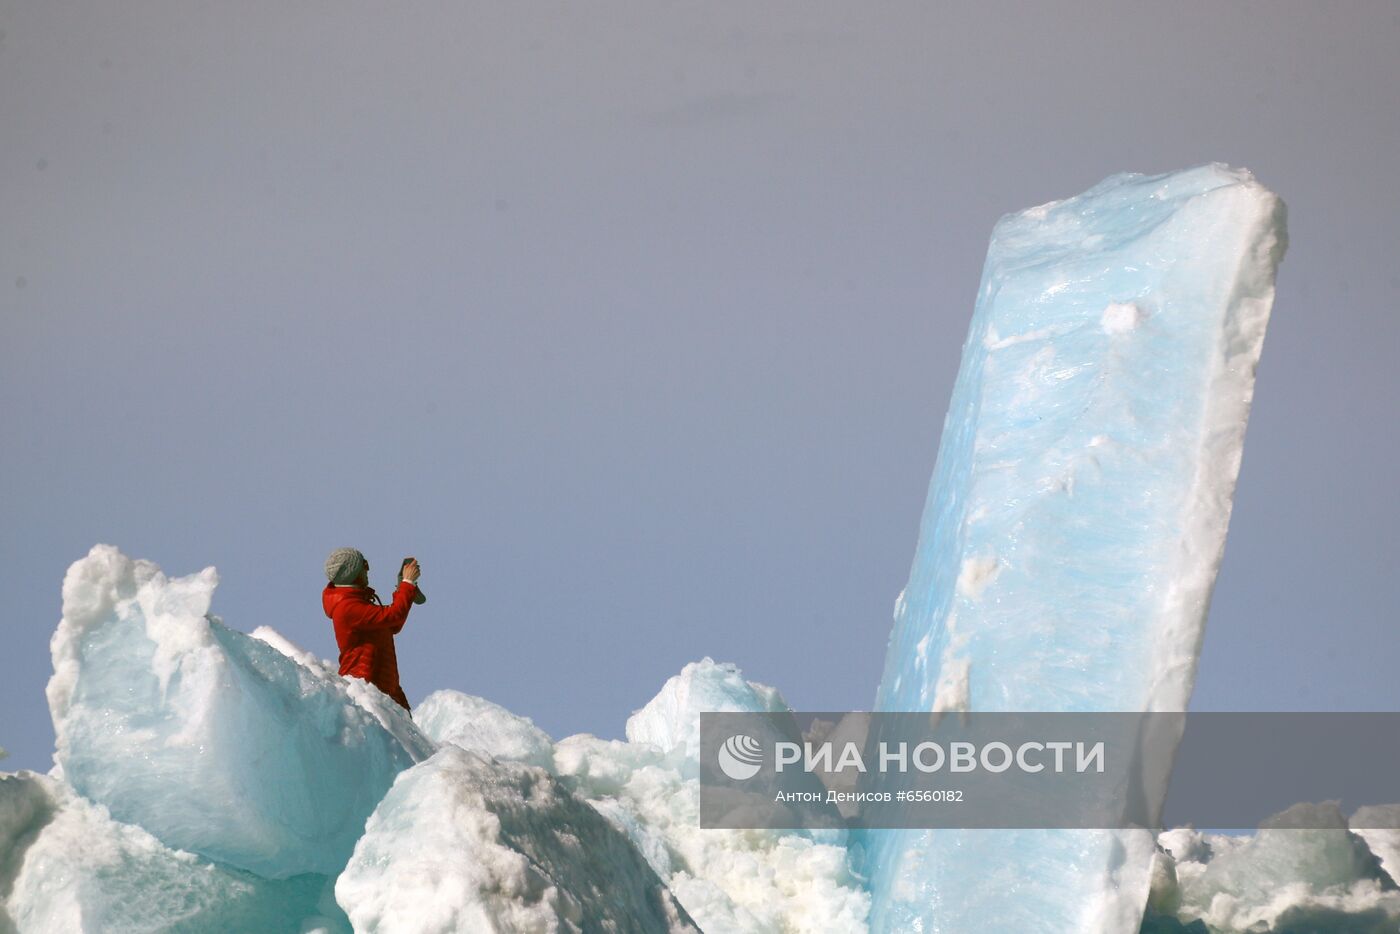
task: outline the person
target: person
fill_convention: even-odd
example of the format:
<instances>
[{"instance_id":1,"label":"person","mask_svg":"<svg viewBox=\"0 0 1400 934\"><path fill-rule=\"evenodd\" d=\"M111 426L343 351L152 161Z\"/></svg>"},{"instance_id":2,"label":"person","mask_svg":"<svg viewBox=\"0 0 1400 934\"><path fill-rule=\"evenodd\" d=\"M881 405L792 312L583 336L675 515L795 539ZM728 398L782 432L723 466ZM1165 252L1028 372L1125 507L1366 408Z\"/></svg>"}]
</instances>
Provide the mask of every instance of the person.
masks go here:
<instances>
[{"instance_id":1,"label":"person","mask_svg":"<svg viewBox=\"0 0 1400 934\"><path fill-rule=\"evenodd\" d=\"M412 710L399 682L394 636L404 628L412 604L420 602L417 584L421 571L415 558L405 559L400 580L390 604L384 606L368 582L369 563L361 552L352 548L338 548L331 552L324 565L328 583L323 593L323 608L333 624L340 655L339 674L369 681L406 710Z\"/></svg>"}]
</instances>

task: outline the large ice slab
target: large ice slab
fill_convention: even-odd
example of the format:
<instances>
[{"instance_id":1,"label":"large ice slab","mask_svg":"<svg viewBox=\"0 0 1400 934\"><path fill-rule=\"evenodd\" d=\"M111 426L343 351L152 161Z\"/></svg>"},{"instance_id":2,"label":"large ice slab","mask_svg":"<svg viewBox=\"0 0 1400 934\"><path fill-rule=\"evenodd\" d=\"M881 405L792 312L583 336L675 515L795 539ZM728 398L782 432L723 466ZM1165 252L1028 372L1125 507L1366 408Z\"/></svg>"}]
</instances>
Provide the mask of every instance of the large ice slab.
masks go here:
<instances>
[{"instance_id":1,"label":"large ice slab","mask_svg":"<svg viewBox=\"0 0 1400 934\"><path fill-rule=\"evenodd\" d=\"M153 563L129 559L110 546L98 546L69 569L63 585L63 617L52 639L54 673L47 690L57 737L56 759L67 781L81 794L107 807L118 821L140 825L166 844L275 879L311 872L334 876L343 868L366 821L399 772L430 755L434 747L402 710L366 683L342 678L307 655L299 662L294 647L274 644L228 629L208 613L217 578L212 568L184 578L168 579Z\"/></svg>"},{"instance_id":2,"label":"large ice slab","mask_svg":"<svg viewBox=\"0 0 1400 934\"><path fill-rule=\"evenodd\" d=\"M449 744L427 761L402 774L373 815L347 869L336 883L336 896L359 933L386 934L432 931L695 932L699 930L626 836L541 768L488 758Z\"/></svg>"},{"instance_id":3,"label":"large ice slab","mask_svg":"<svg viewBox=\"0 0 1400 934\"><path fill-rule=\"evenodd\" d=\"M994 231L926 505L909 582L899 600L876 706L883 710L1141 711L1185 709L1192 687L1208 601L1221 557L1258 361L1285 239L1283 205L1246 171L1210 165L1162 176L1116 175L1077 197L1006 216ZM1130 931L1147 897L1146 834L1038 831L1021 833L893 832L868 837L875 929L972 932L1043 930Z\"/></svg>"}]
</instances>

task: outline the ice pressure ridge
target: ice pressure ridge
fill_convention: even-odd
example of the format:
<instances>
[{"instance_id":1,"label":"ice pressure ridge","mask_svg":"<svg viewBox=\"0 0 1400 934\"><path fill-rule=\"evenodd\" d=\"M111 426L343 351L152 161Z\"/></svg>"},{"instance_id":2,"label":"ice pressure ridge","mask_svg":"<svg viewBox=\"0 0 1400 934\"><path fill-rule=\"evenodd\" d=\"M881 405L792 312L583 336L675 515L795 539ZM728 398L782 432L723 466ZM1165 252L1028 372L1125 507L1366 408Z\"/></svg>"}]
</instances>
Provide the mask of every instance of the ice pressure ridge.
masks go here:
<instances>
[{"instance_id":1,"label":"ice pressure ridge","mask_svg":"<svg viewBox=\"0 0 1400 934\"><path fill-rule=\"evenodd\" d=\"M63 584L64 614L52 641L55 671L48 692L58 738L54 773L0 776L0 931L543 931L865 931L870 898L850 868L844 836L700 831L696 754L699 710L785 710L779 694L709 660L689 665L627 722L627 742L579 735L556 742L529 722L481 698L444 690L425 698L411 718L370 684L346 678L265 626L245 635L208 614L218 578L212 569L176 579L109 546L98 546L70 568Z\"/></svg>"},{"instance_id":2,"label":"ice pressure ridge","mask_svg":"<svg viewBox=\"0 0 1400 934\"><path fill-rule=\"evenodd\" d=\"M534 724L484 699L444 689L425 698L411 719L377 689L338 677L333 668L264 627L248 637L205 616L216 578L210 571L171 580L154 567L101 545L74 565L65 579L65 616L55 636L54 710L61 740L53 773L0 775L0 932L240 931L337 932L561 931L854 932L898 929L872 925L872 897L854 868L853 843L844 832L705 831L698 829L697 734L700 710L779 711L787 708L777 690L747 681L736 667L706 660L687 666L626 723L626 741L578 735L555 742ZM1148 932L1178 931L1205 918L1212 931L1258 931L1260 923L1351 919L1400 923L1400 896L1387 873L1400 870L1400 840L1393 831L1350 832L1339 815L1335 830L1262 833L1251 841L1178 831L1163 836L1152 887ZM337 866L315 850L338 846L347 815L360 813L378 762L401 762ZM240 749L259 750L274 739L248 737L253 728L274 733L283 762L243 770ZM185 777L221 767L240 775L242 784L191 782ZM100 782L73 777L67 765L93 761L106 755ZM328 764L364 767L327 776Z\"/></svg>"},{"instance_id":3,"label":"ice pressure ridge","mask_svg":"<svg viewBox=\"0 0 1400 934\"><path fill-rule=\"evenodd\" d=\"M698 829L698 712L785 710L782 695L708 659L686 667L626 723L625 742L582 735L557 740L488 700L444 689L423 699L411 718L385 697L262 626L248 635L210 615L217 578L212 569L182 579L98 545L66 575L48 698L58 738L53 772L0 774L0 931L693 931L723 932L1004 931L1212 931L1393 930L1400 922L1400 840L1393 831L1350 831L1339 813L1328 831L1266 831L1248 839L1174 831L1160 837L1064 832L962 834L708 831ZM994 234L908 585L900 598L878 703L883 709L1179 710L1189 695L1206 605L1221 551L1252 384L1283 236L1281 205L1246 173L1212 165L1165 177L1116 176L1082 196L1004 218Z\"/></svg>"}]
</instances>

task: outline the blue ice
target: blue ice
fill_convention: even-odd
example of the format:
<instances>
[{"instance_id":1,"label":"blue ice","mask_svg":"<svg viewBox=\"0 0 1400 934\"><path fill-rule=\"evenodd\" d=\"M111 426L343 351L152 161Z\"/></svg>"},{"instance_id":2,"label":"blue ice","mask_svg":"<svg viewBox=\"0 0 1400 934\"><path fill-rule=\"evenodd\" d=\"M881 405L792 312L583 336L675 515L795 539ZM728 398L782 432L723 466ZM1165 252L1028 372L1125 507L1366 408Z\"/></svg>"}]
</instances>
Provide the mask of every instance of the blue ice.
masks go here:
<instances>
[{"instance_id":1,"label":"blue ice","mask_svg":"<svg viewBox=\"0 0 1400 934\"><path fill-rule=\"evenodd\" d=\"M898 601L876 708L883 710L1086 711L1185 710L1190 697L1209 599L1221 558L1259 355L1273 299L1275 271L1286 245L1283 204L1247 172L1214 163L1166 175L1114 175L1079 196L1005 216L993 233L928 495L909 581ZM877 932L1135 931L1146 898L1151 840L1145 832L1053 831L897 831L870 834L865 841Z\"/></svg>"}]
</instances>

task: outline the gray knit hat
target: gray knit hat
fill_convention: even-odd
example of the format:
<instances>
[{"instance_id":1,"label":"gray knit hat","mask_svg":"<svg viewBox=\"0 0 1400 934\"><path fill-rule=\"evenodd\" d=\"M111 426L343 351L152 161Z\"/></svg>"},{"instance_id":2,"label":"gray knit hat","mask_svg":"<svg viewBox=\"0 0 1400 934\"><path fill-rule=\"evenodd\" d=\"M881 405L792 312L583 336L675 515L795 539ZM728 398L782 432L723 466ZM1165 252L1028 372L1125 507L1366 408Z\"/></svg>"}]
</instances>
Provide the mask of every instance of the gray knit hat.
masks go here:
<instances>
[{"instance_id":1,"label":"gray knit hat","mask_svg":"<svg viewBox=\"0 0 1400 934\"><path fill-rule=\"evenodd\" d=\"M354 584L367 569L367 560L361 552L353 548L337 548L331 552L325 563L325 573L330 583L338 585Z\"/></svg>"}]
</instances>

